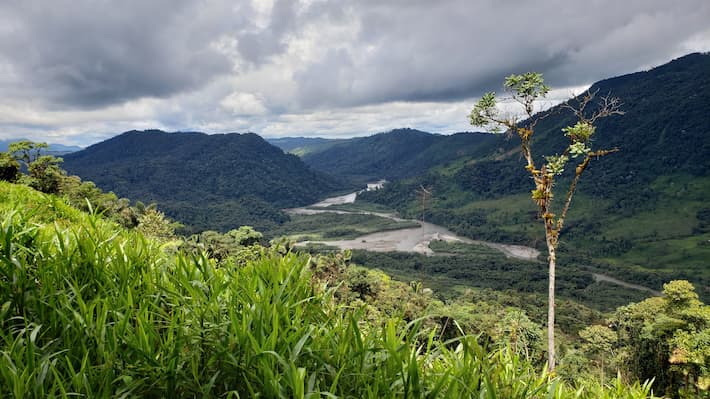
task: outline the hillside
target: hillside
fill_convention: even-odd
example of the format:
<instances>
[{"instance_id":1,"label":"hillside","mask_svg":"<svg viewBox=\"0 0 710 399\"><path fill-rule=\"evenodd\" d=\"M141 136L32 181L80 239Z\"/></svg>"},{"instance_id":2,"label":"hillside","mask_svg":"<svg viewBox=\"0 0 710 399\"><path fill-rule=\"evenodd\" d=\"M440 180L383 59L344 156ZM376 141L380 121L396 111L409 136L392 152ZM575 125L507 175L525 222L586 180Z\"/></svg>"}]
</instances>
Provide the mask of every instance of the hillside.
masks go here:
<instances>
[{"instance_id":1,"label":"hillside","mask_svg":"<svg viewBox=\"0 0 710 399\"><path fill-rule=\"evenodd\" d=\"M207 253L192 254L134 230L126 230L96 214L87 214L69 206L63 198L43 194L24 186L0 181L0 265L13 265L1 268L0 289L0 396L17 398L70 397L224 397L229 396L406 398L419 391L431 398L529 397L650 399L651 385L632 381L656 377L654 391L690 391L708 373L696 371L685 385L672 384L693 362L676 363L671 369L664 360L677 349L676 338L684 338L682 349L701 351L685 343L703 338L696 328L708 324L707 307L696 299L692 286L681 281L667 284L668 298L654 298L617 310L612 319L632 335L613 344L634 356L631 360L598 367L599 350L569 342L557 375L544 372L540 327L520 310L499 303L495 296L462 298L445 304L417 284L398 283L379 271L348 264L347 254L312 256L282 251L277 247L243 247L223 260L209 258ZM674 327L659 334L637 335L638 328L657 321L647 320L643 311L655 307L664 318L674 317ZM599 384L598 373L612 373L611 367L622 367L626 379ZM594 332L607 327L590 325L579 333Z\"/></svg>"},{"instance_id":2,"label":"hillside","mask_svg":"<svg viewBox=\"0 0 710 399\"><path fill-rule=\"evenodd\" d=\"M596 82L591 89L602 95L609 93L621 99L625 114L599 121L596 139L597 147L619 147L621 151L592 164L582 180L562 240L563 250L574 254L576 261L588 264L603 263L598 267L618 267L621 274L633 270L647 273L648 279L658 282L670 276L684 276L702 284L704 296L710 295L710 273L706 265L710 255L707 200L710 196L710 103L710 54L691 54L654 69ZM500 136L496 153L446 168L441 163L415 178L394 183L380 191L366 194L365 199L394 207L410 217L421 212L414 193L421 183L432 187L434 198L431 208L427 209L428 219L471 237L544 246L543 232L538 224L536 210L529 196L531 184L520 159L517 139L505 140ZM555 154L564 138L559 129L573 122L572 116L556 106L537 126L533 149L534 154Z\"/></svg>"},{"instance_id":3,"label":"hillside","mask_svg":"<svg viewBox=\"0 0 710 399\"><path fill-rule=\"evenodd\" d=\"M434 134L411 129L398 129L389 132L332 143L326 147L315 148L301 156L305 162L316 170L362 182L369 180L384 178L390 180L415 176L435 166L454 162L458 159L483 156L491 151L498 139L492 135L477 133L460 133L448 136Z\"/></svg>"},{"instance_id":4,"label":"hillside","mask_svg":"<svg viewBox=\"0 0 710 399\"><path fill-rule=\"evenodd\" d=\"M529 397L650 399L651 383L640 384L632 381L654 379L653 392L678 393L696 391L707 372L696 364L705 365L702 329L710 323L707 309L687 282L677 281L664 285L666 295L616 309L609 319L627 334L616 335L603 325L587 326L563 345L566 351L554 376L544 372L541 326L519 309L510 306L510 294L468 290L454 301L442 302L419 283L400 283L381 272L349 264L348 254L310 256L282 251L277 247L243 246L222 260L208 257L209 253L189 253L135 230L126 230L96 214L82 213L61 198L39 193L31 188L0 181L0 265L7 265L0 280L0 396L20 398L67 397L223 397L227 396L306 397L412 397L411 392L426 392L429 398ZM698 361L676 360L671 368L666 359L680 349L701 356ZM625 376L606 385L598 380L599 373L612 376L619 369ZM688 369L691 377L683 384L677 383ZM628 358L614 356L614 350L632 355ZM609 347L594 344L608 339Z\"/></svg>"},{"instance_id":5,"label":"hillside","mask_svg":"<svg viewBox=\"0 0 710 399\"><path fill-rule=\"evenodd\" d=\"M314 202L325 194L339 187L335 181L309 169L298 157L284 153L255 134L235 134L171 133L152 130L127 132L64 157L64 168L70 173L95 182L98 187L145 203L156 202L167 215L186 224L189 232L211 229L224 231L243 225L251 225L261 228L284 221L287 217L279 209Z\"/></svg>"},{"instance_id":6,"label":"hillside","mask_svg":"<svg viewBox=\"0 0 710 399\"><path fill-rule=\"evenodd\" d=\"M285 152L300 156L305 155L309 153L321 151L335 144L347 140L345 139L331 139L316 137L282 137L280 138L269 138L265 140L269 143L280 148Z\"/></svg>"}]
</instances>

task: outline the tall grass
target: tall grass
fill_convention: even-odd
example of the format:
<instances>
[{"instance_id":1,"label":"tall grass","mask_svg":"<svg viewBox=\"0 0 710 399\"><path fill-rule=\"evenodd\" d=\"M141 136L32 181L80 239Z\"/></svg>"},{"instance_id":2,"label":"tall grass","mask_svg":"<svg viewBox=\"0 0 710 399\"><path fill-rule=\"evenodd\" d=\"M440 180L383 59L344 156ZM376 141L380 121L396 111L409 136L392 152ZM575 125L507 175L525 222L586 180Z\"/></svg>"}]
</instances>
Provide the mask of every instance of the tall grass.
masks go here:
<instances>
[{"instance_id":1,"label":"tall grass","mask_svg":"<svg viewBox=\"0 0 710 399\"><path fill-rule=\"evenodd\" d=\"M312 286L307 256L291 253L284 255L265 249L260 260L238 267L218 267L204 256L166 255L156 243L135 232L124 231L96 216L72 211L57 199L3 185L0 190L15 190L0 207L0 398L141 397L308 398L325 397L364 398L648 398L648 387L623 385L570 389L553 377L536 370L505 349L489 352L478 344L474 336L441 343L435 332L421 328L421 320L407 323L397 318L386 319L379 325L364 324L359 310L335 306L331 291ZM48 216L45 205L55 203L55 220Z\"/></svg>"}]
</instances>

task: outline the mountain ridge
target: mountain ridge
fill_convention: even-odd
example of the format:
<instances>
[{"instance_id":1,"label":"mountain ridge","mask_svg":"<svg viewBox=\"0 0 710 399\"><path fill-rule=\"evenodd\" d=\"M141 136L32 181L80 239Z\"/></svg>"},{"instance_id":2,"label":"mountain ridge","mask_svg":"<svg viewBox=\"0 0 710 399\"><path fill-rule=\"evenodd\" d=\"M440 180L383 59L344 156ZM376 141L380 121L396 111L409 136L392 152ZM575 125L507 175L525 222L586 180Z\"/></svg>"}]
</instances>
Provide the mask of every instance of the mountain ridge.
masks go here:
<instances>
[{"instance_id":1,"label":"mountain ridge","mask_svg":"<svg viewBox=\"0 0 710 399\"><path fill-rule=\"evenodd\" d=\"M188 225L188 231L213 230L228 230L244 224L262 228L287 219L280 209L314 202L327 193L342 187L335 181L320 173L312 171L296 156L284 153L253 133L231 133L210 135L198 132L181 132L169 133L158 130L138 131L134 130L116 136L65 157L64 169L94 183L100 188L144 202L157 202L168 215Z\"/></svg>"},{"instance_id":2,"label":"mountain ridge","mask_svg":"<svg viewBox=\"0 0 710 399\"><path fill-rule=\"evenodd\" d=\"M710 296L710 276L705 264L710 254L709 214L707 199L710 194L710 100L710 54L692 54L655 68L597 82L589 89L601 95L610 94L621 99L624 115L601 119L596 125L595 148L617 148L621 150L592 163L580 183L562 237L561 251L573 254L565 258L590 264L600 261L630 269L642 270L649 276L681 276L701 284L704 296ZM393 182L381 190L362 194L363 199L392 207L409 217L423 213L414 193L422 185L430 187L433 195L427 219L468 237L535 246L545 242L536 211L529 194L533 186L518 155L519 140L505 140L500 134L496 156L472 158L445 169L440 165L414 177ZM575 117L558 106L546 112L551 115L538 122L532 145L536 163L543 162L542 154L551 155L565 146L566 140L560 129L575 122ZM569 167L558 186L561 191L574 168Z\"/></svg>"},{"instance_id":3,"label":"mountain ridge","mask_svg":"<svg viewBox=\"0 0 710 399\"><path fill-rule=\"evenodd\" d=\"M488 133L464 132L448 135L444 135L408 128L401 128L365 137L357 137L330 144L324 148L317 148L302 155L303 161L316 170L328 173L361 183L370 180L384 178L391 180L415 176L442 162L453 162L459 159L482 155L489 152L498 139Z\"/></svg>"}]
</instances>

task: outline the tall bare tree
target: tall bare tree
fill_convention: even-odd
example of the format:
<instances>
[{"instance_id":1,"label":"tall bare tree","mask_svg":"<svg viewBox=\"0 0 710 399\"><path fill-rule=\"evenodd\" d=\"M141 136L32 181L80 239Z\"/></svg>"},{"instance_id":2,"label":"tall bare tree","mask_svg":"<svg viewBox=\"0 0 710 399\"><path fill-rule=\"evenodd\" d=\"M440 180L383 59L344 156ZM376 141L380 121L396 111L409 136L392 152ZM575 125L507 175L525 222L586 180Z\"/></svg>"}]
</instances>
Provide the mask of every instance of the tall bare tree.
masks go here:
<instances>
[{"instance_id":1,"label":"tall bare tree","mask_svg":"<svg viewBox=\"0 0 710 399\"><path fill-rule=\"evenodd\" d=\"M549 87L545 85L542 74L531 72L520 75L511 75L505 79L504 87L509 96L523 108L523 114L505 115L497 107L496 93L492 92L486 93L474 106L470 114L470 123L475 126L486 127L492 132L506 132L510 135L517 135L521 141L521 151L526 163L525 168L532 177L534 185L531 195L539 210L539 214L544 224L549 266L548 307L548 370L553 371L555 367L555 342L554 335L555 313L555 268L560 234L579 180L591 161L618 151L618 148L592 150L592 138L596 131L595 123L598 119L614 115L622 115L620 99L608 96L592 101L597 93L587 92L583 95L562 104L561 108L572 112L577 118L577 123L561 130L570 141L560 154L545 156L541 166L537 168L532 149L532 141L538 121L550 113L535 113L535 103L549 92ZM569 184L559 215L555 214L553 208L553 189L557 177L561 175L571 159L577 159L574 174Z\"/></svg>"},{"instance_id":2,"label":"tall bare tree","mask_svg":"<svg viewBox=\"0 0 710 399\"><path fill-rule=\"evenodd\" d=\"M427 210L430 205L432 194L432 186L426 187L424 185L420 185L420 188L416 190L416 194L420 204L421 214L421 221L423 222L425 221L425 217Z\"/></svg>"}]
</instances>

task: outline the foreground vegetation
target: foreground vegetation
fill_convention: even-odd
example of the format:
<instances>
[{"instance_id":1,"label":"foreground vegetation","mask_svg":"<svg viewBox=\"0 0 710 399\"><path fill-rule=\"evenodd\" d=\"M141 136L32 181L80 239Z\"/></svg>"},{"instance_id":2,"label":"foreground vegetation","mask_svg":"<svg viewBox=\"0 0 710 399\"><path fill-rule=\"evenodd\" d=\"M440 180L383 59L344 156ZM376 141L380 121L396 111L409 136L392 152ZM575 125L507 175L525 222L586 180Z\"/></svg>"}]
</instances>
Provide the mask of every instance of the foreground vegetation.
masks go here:
<instances>
[{"instance_id":1,"label":"foreground vegetation","mask_svg":"<svg viewBox=\"0 0 710 399\"><path fill-rule=\"evenodd\" d=\"M130 203L60 170L56 158L31 153L42 146L25 142L18 151L0 154L0 178L21 184L0 183L0 397L197 397L542 397L649 397L651 388L670 396L707 395L710 331L710 312L686 280L664 285L665 297L648 299L604 315L566 300L562 305L570 310L570 324L561 316L562 339L557 344L560 355L556 376L539 370L545 370L542 326L536 322L545 303L534 293L467 288L456 295L437 295L417 281L405 284L372 267L380 266L408 279L414 275L409 268L425 273L452 266L443 258L406 259L389 264L347 252L313 256L291 253L286 241L263 248L263 235L246 225L224 234L210 230L184 238L175 235L175 225L153 206ZM435 242L443 251L471 258L451 270L478 267L494 254L487 250ZM352 258L364 262L369 268L350 264ZM470 273L471 281L490 272ZM428 266L418 262L423 259L436 260ZM512 271L503 261L499 271ZM455 279L435 272L437 279Z\"/></svg>"},{"instance_id":2,"label":"foreground vegetation","mask_svg":"<svg viewBox=\"0 0 710 399\"><path fill-rule=\"evenodd\" d=\"M85 396L92 397L322 397L541 397L605 397L648 398L650 386L611 381L604 385L587 379L572 386L536 368L510 345L492 346L487 350L475 336L459 334L450 340L424 318L408 319L404 313L373 313L365 302L369 293L353 282L348 288L328 283L348 266L344 258L316 259L283 251L278 247L259 249L259 256L241 262L229 257L219 262L204 255L184 254L135 230L127 231L97 215L84 214L57 197L40 194L27 187L0 182L0 244L0 296L1 310L0 341L0 396L21 398Z\"/></svg>"}]
</instances>

